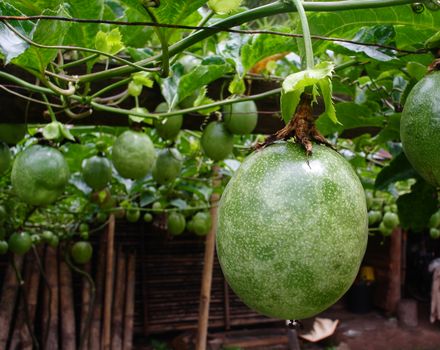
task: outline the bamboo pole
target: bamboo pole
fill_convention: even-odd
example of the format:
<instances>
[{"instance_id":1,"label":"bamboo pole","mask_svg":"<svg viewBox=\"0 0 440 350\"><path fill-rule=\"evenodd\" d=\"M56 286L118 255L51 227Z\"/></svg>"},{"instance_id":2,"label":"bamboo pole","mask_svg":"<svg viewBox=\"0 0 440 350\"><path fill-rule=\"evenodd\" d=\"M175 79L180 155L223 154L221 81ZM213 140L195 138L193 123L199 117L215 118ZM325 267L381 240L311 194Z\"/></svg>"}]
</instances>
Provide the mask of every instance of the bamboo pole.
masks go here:
<instances>
[{"instance_id":1,"label":"bamboo pole","mask_svg":"<svg viewBox=\"0 0 440 350\"><path fill-rule=\"evenodd\" d=\"M0 303L0 349L5 349L8 341L11 325L13 318L13 313L15 308L17 297L19 287L15 271L12 265L13 264L9 264L6 272L3 284L2 293ZM13 257L15 265L18 270L21 270L23 263L23 256L15 256Z\"/></svg>"},{"instance_id":2,"label":"bamboo pole","mask_svg":"<svg viewBox=\"0 0 440 350\"><path fill-rule=\"evenodd\" d=\"M87 279L83 277L82 282L81 304L81 308L80 327L81 335L84 334L85 327L87 327L87 323L88 317L90 311L91 293L91 287ZM90 275L91 275L91 263L89 262L84 265L84 271ZM87 336L83 344L83 349L88 349L89 339Z\"/></svg>"},{"instance_id":3,"label":"bamboo pole","mask_svg":"<svg viewBox=\"0 0 440 350\"><path fill-rule=\"evenodd\" d=\"M104 305L103 323L102 334L102 341L101 350L110 350L111 344L111 323L112 313L113 291L113 284L114 277L113 273L114 267L114 247L115 225L115 218L113 214L111 214L109 219L109 223L107 229L107 248L106 267L105 282Z\"/></svg>"},{"instance_id":4,"label":"bamboo pole","mask_svg":"<svg viewBox=\"0 0 440 350\"><path fill-rule=\"evenodd\" d=\"M106 249L106 239L107 229L105 233L106 234L102 234L99 246L99 252L97 266L96 276L95 280L96 286L96 294L95 301L93 309L93 315L89 337L89 349L93 350L100 349L101 345L101 323L103 302L104 284L105 269Z\"/></svg>"},{"instance_id":5,"label":"bamboo pole","mask_svg":"<svg viewBox=\"0 0 440 350\"><path fill-rule=\"evenodd\" d=\"M124 328L123 339L123 350L132 350L133 333L134 325L134 317L135 295L136 254L131 252L128 256L127 261L126 285L125 302Z\"/></svg>"},{"instance_id":6,"label":"bamboo pole","mask_svg":"<svg viewBox=\"0 0 440 350\"><path fill-rule=\"evenodd\" d=\"M59 295L58 262L57 249L49 246L46 247L45 264L45 268L47 280L49 284L50 291L46 287L43 300L43 322L42 326L44 338L44 344L43 349L49 350L58 349L59 347L58 337L59 337L58 331L59 317Z\"/></svg>"},{"instance_id":7,"label":"bamboo pole","mask_svg":"<svg viewBox=\"0 0 440 350\"><path fill-rule=\"evenodd\" d=\"M34 329L34 323L35 319L38 300L41 277L39 268L36 257L36 253L40 257L42 256L44 249L41 245L35 251L35 254L30 254L29 253L27 257L31 275L30 276L29 281L26 287L27 289L27 297L28 315L29 319L28 321L31 326L32 332ZM21 350L32 350L34 346L32 337L25 323L20 332L21 346Z\"/></svg>"},{"instance_id":8,"label":"bamboo pole","mask_svg":"<svg viewBox=\"0 0 440 350\"><path fill-rule=\"evenodd\" d=\"M215 238L217 227L217 204L220 197L216 192L211 195L210 201L212 206L210 211L212 219L212 226L210 231L206 238L205 244L204 261L201 290L198 321L198 328L196 344L196 350L206 350L209 316L209 312L211 293L212 279L215 251ZM218 177L219 171L219 167L215 166L213 170L214 177L213 184L213 189L219 185L220 181Z\"/></svg>"},{"instance_id":9,"label":"bamboo pole","mask_svg":"<svg viewBox=\"0 0 440 350\"><path fill-rule=\"evenodd\" d=\"M9 347L9 350L22 349L29 346L32 347L33 343L32 335L29 332L28 325L33 329L33 323L36 305L36 300L38 293L39 281L40 279L38 267L35 262L35 258L33 254L27 254L25 257L24 277L23 278L24 283L22 291L27 293L21 293L21 296L15 324L15 328L11 340ZM26 316L28 316L29 320L26 320Z\"/></svg>"},{"instance_id":10,"label":"bamboo pole","mask_svg":"<svg viewBox=\"0 0 440 350\"><path fill-rule=\"evenodd\" d=\"M112 326L112 335L111 350L122 350L123 325L123 321L125 298L126 277L127 273L126 268L126 258L125 254L119 246L117 256L117 260L115 283L115 289L113 309Z\"/></svg>"},{"instance_id":11,"label":"bamboo pole","mask_svg":"<svg viewBox=\"0 0 440 350\"><path fill-rule=\"evenodd\" d=\"M61 320L61 345L63 350L76 350L76 327L74 305L72 277L71 271L65 260L60 258L59 271L60 296Z\"/></svg>"}]
</instances>

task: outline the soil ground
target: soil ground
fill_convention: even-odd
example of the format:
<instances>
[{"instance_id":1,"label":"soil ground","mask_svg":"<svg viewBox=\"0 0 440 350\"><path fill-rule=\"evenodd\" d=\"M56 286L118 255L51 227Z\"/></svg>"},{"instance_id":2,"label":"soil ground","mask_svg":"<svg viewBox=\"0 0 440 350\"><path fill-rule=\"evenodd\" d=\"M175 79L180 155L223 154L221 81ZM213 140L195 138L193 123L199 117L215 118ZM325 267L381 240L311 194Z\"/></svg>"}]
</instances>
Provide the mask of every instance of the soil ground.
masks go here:
<instances>
[{"instance_id":1,"label":"soil ground","mask_svg":"<svg viewBox=\"0 0 440 350\"><path fill-rule=\"evenodd\" d=\"M429 304L419 304L418 307L419 314L417 327L402 326L395 317L388 317L377 311L370 312L365 314L355 314L347 311L344 305L338 304L319 316L334 319L339 319L340 322L335 334L332 337L317 344L308 344L304 342L301 345L301 349L356 350L440 350L440 321L433 324L429 322Z\"/></svg>"}]
</instances>

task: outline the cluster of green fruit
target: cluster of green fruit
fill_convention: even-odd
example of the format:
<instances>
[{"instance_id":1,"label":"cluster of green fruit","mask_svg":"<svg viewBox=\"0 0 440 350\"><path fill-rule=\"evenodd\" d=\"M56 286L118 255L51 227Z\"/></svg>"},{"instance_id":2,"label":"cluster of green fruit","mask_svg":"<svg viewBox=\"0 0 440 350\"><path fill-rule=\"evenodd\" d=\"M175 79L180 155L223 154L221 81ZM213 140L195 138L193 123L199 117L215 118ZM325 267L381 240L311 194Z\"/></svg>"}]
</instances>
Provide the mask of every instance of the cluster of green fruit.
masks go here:
<instances>
[{"instance_id":1,"label":"cluster of green fruit","mask_svg":"<svg viewBox=\"0 0 440 350\"><path fill-rule=\"evenodd\" d=\"M440 210L439 210L433 214L430 218L429 223L430 232L430 236L432 239L436 239L440 238Z\"/></svg>"},{"instance_id":2,"label":"cluster of green fruit","mask_svg":"<svg viewBox=\"0 0 440 350\"><path fill-rule=\"evenodd\" d=\"M251 101L245 101L229 105L226 105L223 109L223 122L217 121L209 123L203 132L201 139L201 146L205 154L214 161L219 161L225 159L233 151L234 141L233 135L246 135L252 133L256 126L258 121L258 112L255 102Z\"/></svg>"},{"instance_id":3,"label":"cluster of green fruit","mask_svg":"<svg viewBox=\"0 0 440 350\"><path fill-rule=\"evenodd\" d=\"M370 228L377 227L378 231L384 236L390 236L395 228L399 226L399 218L397 213L398 209L394 198L390 194L383 192L376 191L374 194L370 191L366 191L367 204L368 210L368 224Z\"/></svg>"}]
</instances>

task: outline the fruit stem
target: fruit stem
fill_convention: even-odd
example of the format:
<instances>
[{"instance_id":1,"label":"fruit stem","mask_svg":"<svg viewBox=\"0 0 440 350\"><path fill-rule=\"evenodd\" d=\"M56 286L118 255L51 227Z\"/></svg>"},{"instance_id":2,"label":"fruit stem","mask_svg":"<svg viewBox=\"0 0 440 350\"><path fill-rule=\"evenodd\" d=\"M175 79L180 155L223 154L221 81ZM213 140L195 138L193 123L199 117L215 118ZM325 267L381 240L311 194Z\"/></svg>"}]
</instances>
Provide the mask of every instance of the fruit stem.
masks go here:
<instances>
[{"instance_id":1,"label":"fruit stem","mask_svg":"<svg viewBox=\"0 0 440 350\"><path fill-rule=\"evenodd\" d=\"M52 122L56 122L57 121L56 116L47 97L46 94L42 93L42 96L46 104L48 111L50 117Z\"/></svg>"},{"instance_id":2,"label":"fruit stem","mask_svg":"<svg viewBox=\"0 0 440 350\"><path fill-rule=\"evenodd\" d=\"M306 14L303 5L303 0L288 0L295 5L299 16L302 28L303 33L303 37L305 49L306 69L312 69L314 66L314 57L311 36L309 26Z\"/></svg>"},{"instance_id":3,"label":"fruit stem","mask_svg":"<svg viewBox=\"0 0 440 350\"><path fill-rule=\"evenodd\" d=\"M161 77L165 78L169 76L170 66L170 58L168 45L168 41L162 29L163 28L155 27L153 28L160 42L162 51L161 58L162 65L160 75ZM158 23L157 19L153 12L148 8L145 8L153 23Z\"/></svg>"}]
</instances>

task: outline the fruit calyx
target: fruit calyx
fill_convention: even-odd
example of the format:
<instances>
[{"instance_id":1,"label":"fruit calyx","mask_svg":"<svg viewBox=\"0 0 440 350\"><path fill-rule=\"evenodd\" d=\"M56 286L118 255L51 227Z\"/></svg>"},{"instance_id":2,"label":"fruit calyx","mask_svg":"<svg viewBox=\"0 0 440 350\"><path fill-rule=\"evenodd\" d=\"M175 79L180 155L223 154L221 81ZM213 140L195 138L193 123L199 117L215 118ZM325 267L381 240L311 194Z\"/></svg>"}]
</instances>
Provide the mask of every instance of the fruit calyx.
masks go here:
<instances>
[{"instance_id":1,"label":"fruit calyx","mask_svg":"<svg viewBox=\"0 0 440 350\"><path fill-rule=\"evenodd\" d=\"M312 102L312 98L310 94L304 93L301 96L301 100L296 111L294 116L286 126L275 133L275 134L268 136L264 142L257 145L256 150L260 149L270 145L277 141L285 140L286 141L291 138L294 138L296 142L302 145L306 151L307 155L312 154L313 142L325 145L333 149L334 149L333 145L318 131L315 125L315 122L317 118L313 113L311 104Z\"/></svg>"},{"instance_id":2,"label":"fruit calyx","mask_svg":"<svg viewBox=\"0 0 440 350\"><path fill-rule=\"evenodd\" d=\"M435 59L428 67L428 74L435 71L440 71L440 48L439 50L439 58Z\"/></svg>"}]
</instances>

